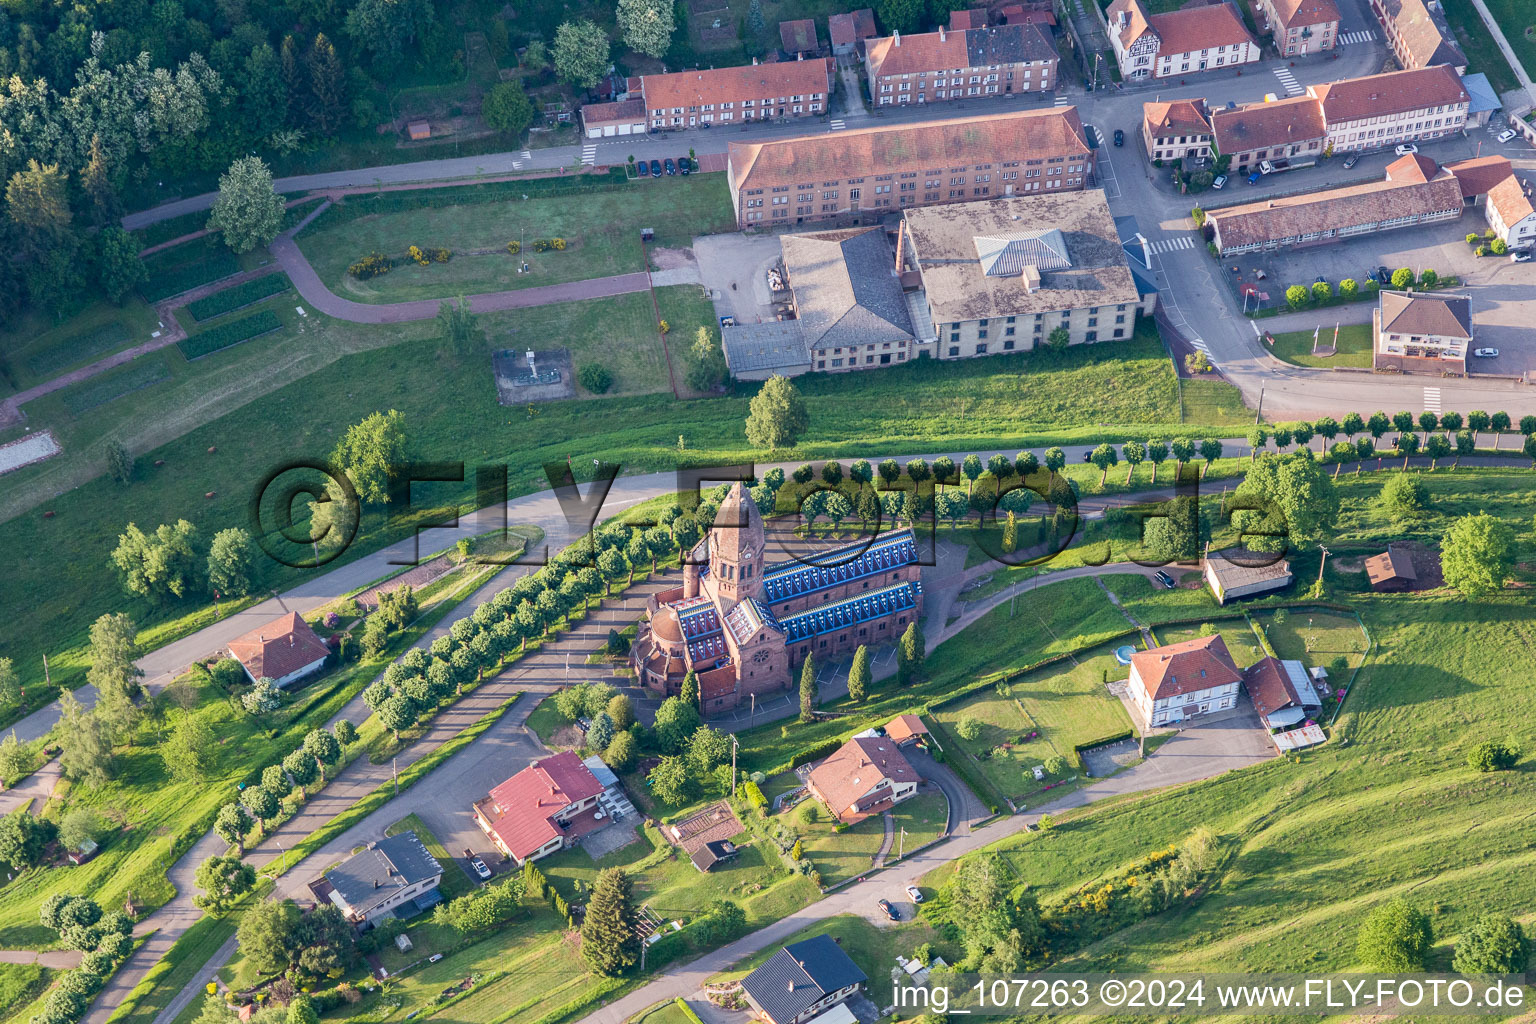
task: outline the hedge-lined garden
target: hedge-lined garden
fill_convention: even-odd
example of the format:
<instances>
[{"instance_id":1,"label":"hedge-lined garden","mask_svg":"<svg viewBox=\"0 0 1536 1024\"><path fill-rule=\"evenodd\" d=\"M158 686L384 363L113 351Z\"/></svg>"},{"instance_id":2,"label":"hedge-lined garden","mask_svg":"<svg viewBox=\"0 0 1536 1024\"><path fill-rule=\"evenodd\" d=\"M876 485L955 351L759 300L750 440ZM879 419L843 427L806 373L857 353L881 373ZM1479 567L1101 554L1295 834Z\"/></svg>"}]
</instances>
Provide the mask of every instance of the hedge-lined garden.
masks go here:
<instances>
[{"instance_id":1,"label":"hedge-lined garden","mask_svg":"<svg viewBox=\"0 0 1536 1024\"><path fill-rule=\"evenodd\" d=\"M217 326L178 342L177 346L185 358L190 361L234 345L282 329L282 324L274 311L263 310L255 314Z\"/></svg>"},{"instance_id":2,"label":"hedge-lined garden","mask_svg":"<svg viewBox=\"0 0 1536 1024\"><path fill-rule=\"evenodd\" d=\"M280 272L256 278L217 292L188 304L186 309L196 321L201 322L253 304L290 288L291 284L286 274Z\"/></svg>"}]
</instances>

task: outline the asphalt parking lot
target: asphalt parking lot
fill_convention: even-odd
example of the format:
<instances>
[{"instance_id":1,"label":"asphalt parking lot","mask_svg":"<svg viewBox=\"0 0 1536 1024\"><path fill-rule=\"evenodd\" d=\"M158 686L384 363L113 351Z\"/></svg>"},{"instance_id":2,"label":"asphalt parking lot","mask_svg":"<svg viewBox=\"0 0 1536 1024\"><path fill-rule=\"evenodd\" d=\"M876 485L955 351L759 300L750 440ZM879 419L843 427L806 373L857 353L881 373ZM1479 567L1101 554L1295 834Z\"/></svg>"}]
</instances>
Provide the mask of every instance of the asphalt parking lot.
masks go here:
<instances>
[{"instance_id":1,"label":"asphalt parking lot","mask_svg":"<svg viewBox=\"0 0 1536 1024\"><path fill-rule=\"evenodd\" d=\"M767 270L781 258L778 235L721 234L695 238L693 247L703 284L713 298L717 316L732 315L741 324L773 321L775 317L771 294L766 279Z\"/></svg>"}]
</instances>

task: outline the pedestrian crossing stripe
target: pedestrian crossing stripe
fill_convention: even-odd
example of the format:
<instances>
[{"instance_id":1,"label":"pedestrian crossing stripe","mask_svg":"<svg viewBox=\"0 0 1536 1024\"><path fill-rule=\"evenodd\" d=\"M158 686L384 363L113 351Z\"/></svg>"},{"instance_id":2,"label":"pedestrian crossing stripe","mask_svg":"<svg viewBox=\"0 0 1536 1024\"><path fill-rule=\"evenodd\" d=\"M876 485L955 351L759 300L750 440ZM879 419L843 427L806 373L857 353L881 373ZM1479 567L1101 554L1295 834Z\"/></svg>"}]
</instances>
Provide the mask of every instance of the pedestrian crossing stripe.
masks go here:
<instances>
[{"instance_id":1,"label":"pedestrian crossing stripe","mask_svg":"<svg viewBox=\"0 0 1536 1024\"><path fill-rule=\"evenodd\" d=\"M1339 42L1348 45L1354 45L1369 42L1375 39L1375 35L1374 31L1368 30L1345 33L1339 37Z\"/></svg>"},{"instance_id":2,"label":"pedestrian crossing stripe","mask_svg":"<svg viewBox=\"0 0 1536 1024\"><path fill-rule=\"evenodd\" d=\"M582 164L595 164L596 154L597 148L596 144L586 144L582 150Z\"/></svg>"},{"instance_id":3,"label":"pedestrian crossing stripe","mask_svg":"<svg viewBox=\"0 0 1536 1024\"><path fill-rule=\"evenodd\" d=\"M1068 105L1071 101L1065 95L1057 94L1054 100L1053 106L1059 107Z\"/></svg>"},{"instance_id":4,"label":"pedestrian crossing stripe","mask_svg":"<svg viewBox=\"0 0 1536 1024\"><path fill-rule=\"evenodd\" d=\"M1186 235L1155 241L1150 244L1150 252L1154 255L1193 248L1195 244L1194 237Z\"/></svg>"},{"instance_id":5,"label":"pedestrian crossing stripe","mask_svg":"<svg viewBox=\"0 0 1536 1024\"><path fill-rule=\"evenodd\" d=\"M830 122L830 128L835 131L844 129L847 125L843 119L832 119Z\"/></svg>"},{"instance_id":6,"label":"pedestrian crossing stripe","mask_svg":"<svg viewBox=\"0 0 1536 1024\"><path fill-rule=\"evenodd\" d=\"M1424 387L1424 407L1426 411L1433 412L1438 414L1441 410L1441 388Z\"/></svg>"}]
</instances>

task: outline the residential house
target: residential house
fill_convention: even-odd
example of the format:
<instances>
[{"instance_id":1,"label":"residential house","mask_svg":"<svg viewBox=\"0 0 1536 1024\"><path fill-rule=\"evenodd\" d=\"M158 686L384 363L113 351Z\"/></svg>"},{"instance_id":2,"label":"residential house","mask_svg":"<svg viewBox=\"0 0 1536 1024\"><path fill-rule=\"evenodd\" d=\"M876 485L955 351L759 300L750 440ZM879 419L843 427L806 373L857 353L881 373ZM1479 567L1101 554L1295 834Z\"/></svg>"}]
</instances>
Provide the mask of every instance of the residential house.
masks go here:
<instances>
[{"instance_id":1,"label":"residential house","mask_svg":"<svg viewBox=\"0 0 1536 1024\"><path fill-rule=\"evenodd\" d=\"M1296 726L1321 711L1321 701L1302 662L1290 659L1282 660L1268 655L1243 672L1244 687L1265 727L1273 731Z\"/></svg>"},{"instance_id":2,"label":"residential house","mask_svg":"<svg viewBox=\"0 0 1536 1024\"><path fill-rule=\"evenodd\" d=\"M1102 190L1045 195L1015 196L991 201L907 211L902 228L910 258L920 274L940 360L1036 349L1058 328L1065 329L1072 345L1131 338L1141 299Z\"/></svg>"},{"instance_id":3,"label":"residential house","mask_svg":"<svg viewBox=\"0 0 1536 1024\"><path fill-rule=\"evenodd\" d=\"M386 916L410 917L442 900L438 888L443 872L442 867L413 830L367 844L308 885L318 901L334 904L352 925L371 927Z\"/></svg>"},{"instance_id":4,"label":"residential house","mask_svg":"<svg viewBox=\"0 0 1536 1024\"><path fill-rule=\"evenodd\" d=\"M1321 104L1328 145L1333 152L1385 148L1409 142L1432 140L1465 129L1471 98L1461 83L1458 73L1447 64L1429 67L1391 72L1308 87L1308 94Z\"/></svg>"},{"instance_id":5,"label":"residential house","mask_svg":"<svg viewBox=\"0 0 1536 1024\"><path fill-rule=\"evenodd\" d=\"M606 825L606 816L599 804L605 788L577 754L568 750L534 762L490 791L488 796L472 805L476 823L496 847L519 866L568 847L584 835Z\"/></svg>"},{"instance_id":6,"label":"residential house","mask_svg":"<svg viewBox=\"0 0 1536 1024\"><path fill-rule=\"evenodd\" d=\"M917 714L902 714L885 725L885 736L901 746L906 746L925 741L930 732Z\"/></svg>"},{"instance_id":7,"label":"residential house","mask_svg":"<svg viewBox=\"0 0 1536 1024\"><path fill-rule=\"evenodd\" d=\"M1370 587L1377 592L1400 592L1415 589L1417 582L1417 575L1410 556L1406 551L1389 547L1385 552L1369 557L1364 561Z\"/></svg>"},{"instance_id":8,"label":"residential house","mask_svg":"<svg viewBox=\"0 0 1536 1024\"><path fill-rule=\"evenodd\" d=\"M691 855L690 860L699 872L708 873L718 865L734 860L739 853L739 848L728 840L717 840L704 843Z\"/></svg>"},{"instance_id":9,"label":"residential house","mask_svg":"<svg viewBox=\"0 0 1536 1024\"><path fill-rule=\"evenodd\" d=\"M1333 49L1337 42L1340 13L1333 0L1257 0L1256 7L1268 23L1276 49L1283 57L1303 56Z\"/></svg>"},{"instance_id":10,"label":"residential house","mask_svg":"<svg viewBox=\"0 0 1536 1024\"><path fill-rule=\"evenodd\" d=\"M1372 320L1373 346L1373 367L1378 370L1464 375L1466 371L1466 360L1473 343L1473 326L1469 298L1463 295L1381 291Z\"/></svg>"},{"instance_id":11,"label":"residential house","mask_svg":"<svg viewBox=\"0 0 1536 1024\"><path fill-rule=\"evenodd\" d=\"M815 54L820 48L814 19L805 19L781 21L779 27L782 50L791 57L807 54Z\"/></svg>"},{"instance_id":12,"label":"residential house","mask_svg":"<svg viewBox=\"0 0 1536 1024\"><path fill-rule=\"evenodd\" d=\"M898 209L1036 192L1078 190L1093 186L1090 149L1075 107L1059 107L864 128L748 143L730 142L727 157L727 185L741 228L833 221L844 223L877 220Z\"/></svg>"},{"instance_id":13,"label":"residential house","mask_svg":"<svg viewBox=\"0 0 1536 1024\"><path fill-rule=\"evenodd\" d=\"M1048 34L1037 24L1021 23L959 30L940 28L934 33L903 36L899 33L867 43L865 57L871 94L877 106L913 104L1044 91L1055 88L1059 56Z\"/></svg>"},{"instance_id":14,"label":"residential house","mask_svg":"<svg viewBox=\"0 0 1536 1024\"><path fill-rule=\"evenodd\" d=\"M1271 251L1297 245L1457 219L1463 208L1461 187L1455 175L1423 156L1413 155L1402 157L1388 166L1384 180L1318 192L1274 198L1207 211L1207 223L1213 230L1213 242L1222 256L1257 251Z\"/></svg>"},{"instance_id":15,"label":"residential house","mask_svg":"<svg viewBox=\"0 0 1536 1024\"><path fill-rule=\"evenodd\" d=\"M1287 560L1266 554L1248 553L1243 565L1224 556L1207 550L1203 559L1202 574L1220 606L1230 599L1238 599L1284 588L1290 585L1294 579Z\"/></svg>"},{"instance_id":16,"label":"residential house","mask_svg":"<svg viewBox=\"0 0 1536 1024\"><path fill-rule=\"evenodd\" d=\"M807 787L810 793L824 804L833 818L844 824L851 824L883 811L915 795L921 780L916 771L901 753L896 742L888 738L875 736L855 736L814 768L807 777Z\"/></svg>"},{"instance_id":17,"label":"residential house","mask_svg":"<svg viewBox=\"0 0 1536 1024\"><path fill-rule=\"evenodd\" d=\"M648 128L673 129L777 119L818 117L826 114L834 65L828 57L795 60L639 76L629 79L627 96L617 103L596 104L582 114L584 133L588 138L637 133L634 101L639 100L644 123Z\"/></svg>"},{"instance_id":18,"label":"residential house","mask_svg":"<svg viewBox=\"0 0 1536 1024\"><path fill-rule=\"evenodd\" d=\"M1248 31L1234 6L1224 0L1151 15L1142 0L1113 0L1106 12L1110 41L1123 78L1130 81L1177 76L1257 62L1261 54L1260 46Z\"/></svg>"},{"instance_id":19,"label":"residential house","mask_svg":"<svg viewBox=\"0 0 1536 1024\"><path fill-rule=\"evenodd\" d=\"M833 14L828 17L829 36L834 56L845 57L860 53L866 40L877 37L878 33L872 9L864 8L850 12Z\"/></svg>"},{"instance_id":20,"label":"residential house","mask_svg":"<svg viewBox=\"0 0 1536 1024\"><path fill-rule=\"evenodd\" d=\"M1149 727L1163 726L1235 707L1242 678L1233 661L1222 637L1218 634L1137 652L1132 656L1127 694Z\"/></svg>"},{"instance_id":21,"label":"residential house","mask_svg":"<svg viewBox=\"0 0 1536 1024\"><path fill-rule=\"evenodd\" d=\"M1166 162L1208 158L1212 156L1213 130L1203 99L1143 103L1142 141L1149 158Z\"/></svg>"},{"instance_id":22,"label":"residential house","mask_svg":"<svg viewBox=\"0 0 1536 1024\"><path fill-rule=\"evenodd\" d=\"M1510 174L1492 187L1488 194L1484 212L1489 227L1512 249L1526 249L1536 242L1536 210L1531 201L1531 186L1515 175Z\"/></svg>"},{"instance_id":23,"label":"residential house","mask_svg":"<svg viewBox=\"0 0 1536 1024\"><path fill-rule=\"evenodd\" d=\"M586 104L579 108L583 132L585 138L596 138L647 134L648 115L644 99L638 96L632 96L626 99L610 102Z\"/></svg>"},{"instance_id":24,"label":"residential house","mask_svg":"<svg viewBox=\"0 0 1536 1024\"><path fill-rule=\"evenodd\" d=\"M268 677L277 687L285 687L320 670L331 651L297 612L290 612L230 642L228 646L228 655L240 663L251 682Z\"/></svg>"},{"instance_id":25,"label":"residential house","mask_svg":"<svg viewBox=\"0 0 1536 1024\"><path fill-rule=\"evenodd\" d=\"M1313 97L1300 96L1271 103L1257 103L1213 111L1211 118L1216 154L1230 158L1229 173L1245 175L1259 169L1261 162L1281 159L1314 162L1325 150L1327 133L1321 107Z\"/></svg>"},{"instance_id":26,"label":"residential house","mask_svg":"<svg viewBox=\"0 0 1536 1024\"><path fill-rule=\"evenodd\" d=\"M864 987L868 978L832 937L821 935L782 947L741 980L743 993L751 1007L769 1024L805 1024L827 1009L848 999Z\"/></svg>"},{"instance_id":27,"label":"residential house","mask_svg":"<svg viewBox=\"0 0 1536 1024\"><path fill-rule=\"evenodd\" d=\"M1030 23L1052 28L1058 25L1051 0L1029 0L1024 3L1010 4L1002 8L1003 23L1010 25L1024 23Z\"/></svg>"},{"instance_id":28,"label":"residential house","mask_svg":"<svg viewBox=\"0 0 1536 1024\"><path fill-rule=\"evenodd\" d=\"M1370 0L1370 8L1382 25L1385 38L1400 68L1411 69L1443 64L1450 65L1459 73L1466 72L1467 59L1448 23L1440 0Z\"/></svg>"}]
</instances>

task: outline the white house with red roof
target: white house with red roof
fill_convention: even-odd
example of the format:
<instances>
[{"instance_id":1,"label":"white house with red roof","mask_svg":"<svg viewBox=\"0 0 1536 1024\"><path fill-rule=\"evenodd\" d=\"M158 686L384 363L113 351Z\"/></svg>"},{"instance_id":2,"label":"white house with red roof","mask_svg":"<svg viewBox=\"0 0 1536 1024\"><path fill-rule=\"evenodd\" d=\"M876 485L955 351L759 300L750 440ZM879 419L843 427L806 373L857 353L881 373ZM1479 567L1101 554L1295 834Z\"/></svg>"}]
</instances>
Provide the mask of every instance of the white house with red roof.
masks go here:
<instances>
[{"instance_id":1,"label":"white house with red roof","mask_svg":"<svg viewBox=\"0 0 1536 1024\"><path fill-rule=\"evenodd\" d=\"M1243 680L1221 636L1213 635L1135 653L1131 660L1128 694L1149 726L1169 725L1202 715L1232 709L1236 704L1238 691Z\"/></svg>"},{"instance_id":2,"label":"white house with red roof","mask_svg":"<svg viewBox=\"0 0 1536 1024\"><path fill-rule=\"evenodd\" d=\"M845 824L851 824L883 811L916 794L920 779L916 771L898 749L898 743L888 737L872 736L855 736L812 770L807 779L807 790L825 805L836 820Z\"/></svg>"},{"instance_id":3,"label":"white house with red roof","mask_svg":"<svg viewBox=\"0 0 1536 1024\"><path fill-rule=\"evenodd\" d=\"M1249 32L1235 7L1224 0L1206 3L1192 2L1177 10L1151 15L1142 0L1115 0L1106 11L1107 30L1123 79L1135 81L1209 71L1260 61L1260 45Z\"/></svg>"},{"instance_id":4,"label":"white house with red roof","mask_svg":"<svg viewBox=\"0 0 1536 1024\"><path fill-rule=\"evenodd\" d=\"M530 860L536 860L570 846L582 836L607 824L598 800L606 788L576 753L567 751L536 761L493 789L488 796L473 805L476 822L500 852L513 859L519 866Z\"/></svg>"},{"instance_id":5,"label":"white house with red roof","mask_svg":"<svg viewBox=\"0 0 1536 1024\"><path fill-rule=\"evenodd\" d=\"M265 677L281 688L320 670L330 652L328 647L298 613L291 612L229 642L228 655L239 662L252 682Z\"/></svg>"}]
</instances>

